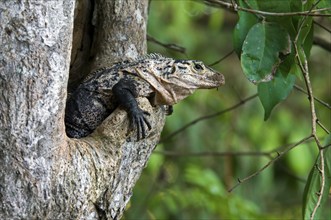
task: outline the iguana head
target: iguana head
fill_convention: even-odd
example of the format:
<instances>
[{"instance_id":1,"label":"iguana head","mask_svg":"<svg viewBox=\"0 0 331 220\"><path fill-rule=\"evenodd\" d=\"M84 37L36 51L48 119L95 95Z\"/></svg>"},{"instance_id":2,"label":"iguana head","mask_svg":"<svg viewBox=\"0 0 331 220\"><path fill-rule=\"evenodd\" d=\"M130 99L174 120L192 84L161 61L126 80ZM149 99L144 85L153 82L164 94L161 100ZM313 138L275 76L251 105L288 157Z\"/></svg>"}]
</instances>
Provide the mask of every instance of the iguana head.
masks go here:
<instances>
[{"instance_id":1,"label":"iguana head","mask_svg":"<svg viewBox=\"0 0 331 220\"><path fill-rule=\"evenodd\" d=\"M203 62L195 60L176 60L169 58L162 58L160 59L154 59L154 62L150 62L150 66L147 71L140 71L138 68L137 71L142 78L149 82L156 91L155 104L159 104L172 105L192 94L197 89L206 89L217 88L225 83L224 76L216 71L206 66Z\"/></svg>"},{"instance_id":2,"label":"iguana head","mask_svg":"<svg viewBox=\"0 0 331 220\"><path fill-rule=\"evenodd\" d=\"M202 89L209 89L218 87L224 84L225 80L223 75L212 69L206 66L202 61L192 60L175 60L170 71L174 73L167 75L171 79L168 83L173 83L179 85L183 88Z\"/></svg>"}]
</instances>

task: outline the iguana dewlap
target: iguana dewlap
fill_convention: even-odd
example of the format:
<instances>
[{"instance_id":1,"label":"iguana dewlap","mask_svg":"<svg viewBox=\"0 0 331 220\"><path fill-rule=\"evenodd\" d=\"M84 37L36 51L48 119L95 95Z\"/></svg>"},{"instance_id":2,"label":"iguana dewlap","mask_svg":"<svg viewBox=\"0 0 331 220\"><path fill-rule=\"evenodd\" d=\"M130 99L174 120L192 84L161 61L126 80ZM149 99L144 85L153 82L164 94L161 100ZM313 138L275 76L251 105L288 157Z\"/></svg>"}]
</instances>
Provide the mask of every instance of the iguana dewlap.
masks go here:
<instances>
[{"instance_id":1,"label":"iguana dewlap","mask_svg":"<svg viewBox=\"0 0 331 220\"><path fill-rule=\"evenodd\" d=\"M145 138L146 132L145 125L151 130L151 126L146 117L148 113L139 108L136 97L148 97L152 105L173 105L191 94L197 89L209 89L218 87L224 84L225 80L223 75L204 65L201 61L191 60L175 60L171 58L167 58L157 54L150 54L139 60L117 63L110 67L98 70L88 76L70 96L67 102L65 113L66 132L69 137L78 138L85 137L94 131L101 122L111 114L118 106L122 106L127 112L130 118L131 124L135 126L137 130L137 139Z\"/></svg>"}]
</instances>

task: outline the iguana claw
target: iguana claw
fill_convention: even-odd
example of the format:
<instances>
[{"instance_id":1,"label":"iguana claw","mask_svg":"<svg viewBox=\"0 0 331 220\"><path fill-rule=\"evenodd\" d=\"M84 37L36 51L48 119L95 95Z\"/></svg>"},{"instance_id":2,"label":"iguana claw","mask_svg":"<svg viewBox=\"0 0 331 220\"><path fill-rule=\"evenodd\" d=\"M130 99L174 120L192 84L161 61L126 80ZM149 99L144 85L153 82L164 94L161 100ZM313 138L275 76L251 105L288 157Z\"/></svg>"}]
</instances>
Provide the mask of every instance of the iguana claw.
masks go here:
<instances>
[{"instance_id":1,"label":"iguana claw","mask_svg":"<svg viewBox=\"0 0 331 220\"><path fill-rule=\"evenodd\" d=\"M131 114L131 127L134 127L135 125L137 132L137 141L138 141L146 137L146 132L145 123L148 128L149 131L152 128L150 124L145 115L151 115L146 111L144 111L139 108L139 111L133 112Z\"/></svg>"}]
</instances>

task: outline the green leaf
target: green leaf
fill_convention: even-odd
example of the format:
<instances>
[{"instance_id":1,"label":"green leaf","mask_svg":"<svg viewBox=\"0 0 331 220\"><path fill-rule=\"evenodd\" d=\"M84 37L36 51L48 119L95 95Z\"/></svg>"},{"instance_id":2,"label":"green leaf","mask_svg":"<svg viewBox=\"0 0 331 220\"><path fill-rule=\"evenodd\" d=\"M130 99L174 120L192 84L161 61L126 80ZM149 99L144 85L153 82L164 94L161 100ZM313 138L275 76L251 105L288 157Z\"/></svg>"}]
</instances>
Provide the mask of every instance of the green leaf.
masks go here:
<instances>
[{"instance_id":1,"label":"green leaf","mask_svg":"<svg viewBox=\"0 0 331 220\"><path fill-rule=\"evenodd\" d=\"M301 29L299 35L297 43L298 46L303 45L305 41L309 35L310 33L311 35L311 30L313 25L313 21L312 17L302 17L303 21L303 24ZM300 26L296 28L299 29ZM299 23L300 24L302 21L299 22Z\"/></svg>"},{"instance_id":2,"label":"green leaf","mask_svg":"<svg viewBox=\"0 0 331 220\"><path fill-rule=\"evenodd\" d=\"M223 196L226 195L226 192L218 177L214 172L214 171L207 169L202 170L199 166L191 165L186 169L185 178L188 183L201 187L203 189L211 195Z\"/></svg>"},{"instance_id":3,"label":"green leaf","mask_svg":"<svg viewBox=\"0 0 331 220\"><path fill-rule=\"evenodd\" d=\"M291 11L290 2L292 1L286 0L288 1L271 0L265 1L267 0L257 0L257 5L259 10L269 12L285 13ZM282 17L280 16L270 16L267 18L273 18L277 19L277 17Z\"/></svg>"},{"instance_id":4,"label":"green leaf","mask_svg":"<svg viewBox=\"0 0 331 220\"><path fill-rule=\"evenodd\" d=\"M278 67L282 61L279 56L288 55L291 51L291 43L290 38L287 32L281 26L276 23L266 23L265 22L256 24L250 29L242 47L241 64L244 73L249 80L254 83L267 82L273 79L274 75L277 71Z\"/></svg>"},{"instance_id":5,"label":"green leaf","mask_svg":"<svg viewBox=\"0 0 331 220\"><path fill-rule=\"evenodd\" d=\"M281 13L287 13L295 11L296 12L298 11L302 11L302 1L298 0L288 0L284 1L276 0L255 0L257 1L255 10L256 9L262 11L268 12ZM264 15L264 20L268 22L273 22L277 23L287 30L287 31L291 36L291 38L294 34L295 30L292 19L294 17L284 16L278 16ZM293 9L293 8L295 4L296 9Z\"/></svg>"},{"instance_id":6,"label":"green leaf","mask_svg":"<svg viewBox=\"0 0 331 220\"><path fill-rule=\"evenodd\" d=\"M258 21L257 17L251 13L240 11L239 12L238 10L239 20L236 25L234 30L233 37L234 47L235 51L240 58L243 43L251 27L257 23ZM242 7L247 7L243 0L240 0L238 4Z\"/></svg>"},{"instance_id":7,"label":"green leaf","mask_svg":"<svg viewBox=\"0 0 331 220\"><path fill-rule=\"evenodd\" d=\"M312 35L313 17L311 16L296 16L295 19L295 27L296 31L295 35L297 35L297 32L300 31L299 34L299 36L297 42L298 47L301 47L305 42L306 38L310 35ZM304 3L302 3L302 11L308 11L312 9L313 5L313 1L307 1Z\"/></svg>"},{"instance_id":8,"label":"green leaf","mask_svg":"<svg viewBox=\"0 0 331 220\"><path fill-rule=\"evenodd\" d=\"M264 121L265 119L266 121L269 117L273 108L280 102L286 99L289 94L292 90L295 82L296 76L292 74L288 74L286 78L279 70L272 81L264 83L260 83L258 86L258 92L259 98L262 104L265 111Z\"/></svg>"},{"instance_id":9,"label":"green leaf","mask_svg":"<svg viewBox=\"0 0 331 220\"><path fill-rule=\"evenodd\" d=\"M331 1L329 0L322 0L318 3L317 8L331 8ZM331 10L327 10L326 13L331 13Z\"/></svg>"},{"instance_id":10,"label":"green leaf","mask_svg":"<svg viewBox=\"0 0 331 220\"><path fill-rule=\"evenodd\" d=\"M322 12L321 13L329 15L331 14L331 1L329 0L322 0L318 3L317 8L321 9L324 8L329 8L329 9ZM331 21L331 17L327 17L326 20L327 18L330 22Z\"/></svg>"},{"instance_id":11,"label":"green leaf","mask_svg":"<svg viewBox=\"0 0 331 220\"><path fill-rule=\"evenodd\" d=\"M306 55L307 59L309 58L311 49L313 44L314 27L311 23L310 25L310 29L305 38L303 46L304 51Z\"/></svg>"},{"instance_id":12,"label":"green leaf","mask_svg":"<svg viewBox=\"0 0 331 220\"><path fill-rule=\"evenodd\" d=\"M315 214L314 219L319 219L321 214L321 208L327 201L330 188L331 184L331 152L330 147L326 147L324 151L324 162L325 168L324 170L325 174L324 185L324 189L322 193L321 190L322 179L320 171L317 167L320 167L321 162L321 158L319 154L313 167L309 175L305 188L304 192L303 205L303 219L310 219L318 200L318 194L321 193L322 197L321 203ZM331 135L329 135L325 142L325 146L330 145L331 143Z\"/></svg>"},{"instance_id":13,"label":"green leaf","mask_svg":"<svg viewBox=\"0 0 331 220\"><path fill-rule=\"evenodd\" d=\"M314 30L313 27L313 17L309 16L308 17L302 16L298 18L299 19L297 23L296 32L300 30L299 35L297 42L297 46L300 47L302 46L303 48L307 59L309 58L311 47L312 49L313 39ZM308 11L313 7L313 1L307 1L302 5L303 9L303 10ZM302 28L299 30L300 26ZM303 25L302 23L303 21Z\"/></svg>"},{"instance_id":14,"label":"green leaf","mask_svg":"<svg viewBox=\"0 0 331 220\"><path fill-rule=\"evenodd\" d=\"M302 12L304 10L303 1L292 0L291 3L290 8L291 6L291 12ZM290 32L291 38L294 40L295 37L297 32L296 29L300 20L303 17L301 16L291 16L291 22L293 26L293 31Z\"/></svg>"},{"instance_id":15,"label":"green leaf","mask_svg":"<svg viewBox=\"0 0 331 220\"><path fill-rule=\"evenodd\" d=\"M324 8L329 8L329 9L322 12L324 14L326 14L330 15L331 13L331 8L330 10L331 6L331 1L329 0L322 0L318 3L317 8L321 9ZM328 17L328 20L331 21L331 17Z\"/></svg>"}]
</instances>

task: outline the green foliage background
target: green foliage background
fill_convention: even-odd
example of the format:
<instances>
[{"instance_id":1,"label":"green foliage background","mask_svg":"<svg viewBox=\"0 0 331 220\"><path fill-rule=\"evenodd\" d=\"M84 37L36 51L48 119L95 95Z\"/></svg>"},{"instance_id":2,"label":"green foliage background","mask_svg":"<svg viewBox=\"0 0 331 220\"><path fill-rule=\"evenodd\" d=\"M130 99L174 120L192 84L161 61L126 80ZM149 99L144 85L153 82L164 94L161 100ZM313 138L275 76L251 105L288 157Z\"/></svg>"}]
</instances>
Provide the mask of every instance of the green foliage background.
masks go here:
<instances>
[{"instance_id":1,"label":"green foliage background","mask_svg":"<svg viewBox=\"0 0 331 220\"><path fill-rule=\"evenodd\" d=\"M229 194L227 190L237 184L237 178L241 179L248 176L269 162L271 158L261 155L237 155L219 156L215 154L206 156L189 156L190 153L209 152L266 152L296 142L310 135L311 125L309 103L306 95L296 90L292 91L287 99L276 106L268 120L264 121L264 111L260 101L256 98L231 111L216 117L197 123L170 139L165 137L196 118L217 112L227 108L256 93L257 86L248 81L242 69L238 56L234 53L229 57L212 67L225 75L226 85L216 90L200 91L174 106L174 114L168 117L162 136L165 140L158 145L136 186L129 206L125 214L124 219L287 219L302 219L303 191L310 171L318 155L318 149L313 141L298 146L257 176L242 184ZM186 48L186 55L151 42L148 45L149 52L156 52L173 58L202 60L207 64L213 63L234 49L233 42L233 33L238 18L237 14L192 1L152 0L149 11L148 34L163 43L174 43ZM314 95L327 103L331 103L331 53L313 45L310 55L309 63ZM331 127L331 114L329 109L317 104L318 117L329 131ZM330 196L322 211L322 219L331 219ZM316 26L313 34L330 40L330 33ZM303 78L298 77L295 83L305 89ZM319 19L317 20L330 26L330 20ZM179 154L176 156L168 156L164 151ZM326 136L324 130L317 133L322 137Z\"/></svg>"}]
</instances>

